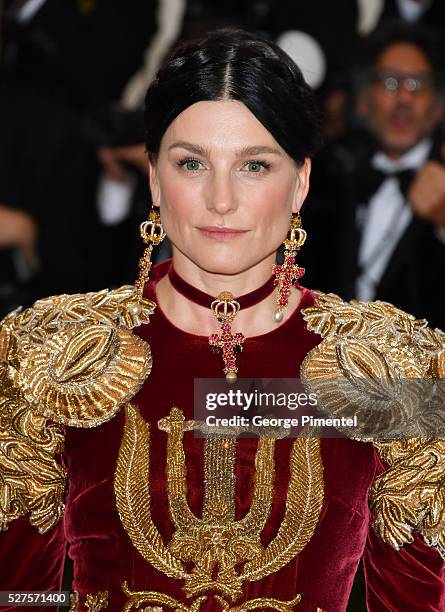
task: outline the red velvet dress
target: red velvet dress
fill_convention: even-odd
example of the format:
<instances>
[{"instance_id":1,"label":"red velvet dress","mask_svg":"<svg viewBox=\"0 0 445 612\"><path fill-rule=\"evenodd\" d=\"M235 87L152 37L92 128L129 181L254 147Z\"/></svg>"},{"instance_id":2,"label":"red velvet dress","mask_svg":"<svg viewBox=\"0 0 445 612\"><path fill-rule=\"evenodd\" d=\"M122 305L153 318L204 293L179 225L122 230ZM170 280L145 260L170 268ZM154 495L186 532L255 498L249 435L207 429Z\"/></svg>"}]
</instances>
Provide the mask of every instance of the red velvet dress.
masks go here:
<instances>
[{"instance_id":1,"label":"red velvet dress","mask_svg":"<svg viewBox=\"0 0 445 612\"><path fill-rule=\"evenodd\" d=\"M322 510L314 532L301 552L280 569L259 580L243 583L243 596L233 606L257 598L272 597L286 602L301 594L301 601L294 608L302 612L340 612L345 610L359 561L363 556L367 591L367 603L369 611L436 612L445 610L445 576L441 556L418 539L396 552L376 536L370 526L368 491L376 475L385 469L372 445L344 439L321 439L324 489ZM13 522L6 533L0 535L0 589L55 590L60 588L66 543L74 563L73 589L79 591L81 603L88 593L108 590L108 610L120 611L126 599L121 585L126 580L131 591L157 591L167 594L185 605L191 605L183 590L183 581L169 577L148 563L134 546L118 515L114 489L114 474L126 416L122 409L112 420L98 427L89 429L66 428L66 441L63 459L68 469L69 483L64 521L49 533L41 535L23 518ZM186 419L193 419L193 377L221 377L222 357L210 351L207 337L188 334L175 327L157 306L150 323L136 329L136 333L150 344L153 356L153 369L145 384L132 402L151 426L150 480L152 518L165 543L171 540L174 529L170 516L166 480L167 435L157 427L158 420L168 414L172 406L180 407ZM247 339L238 360L241 377L297 377L303 359L309 350L320 342L320 337L307 330L300 310L313 304L314 295L304 288L301 303L289 319L271 332ZM278 531L284 515L289 477L289 462L292 440L283 439L276 442L274 493L271 512L260 540L265 547ZM235 471L235 519L239 519L246 514L251 504L257 439L250 438L237 441ZM204 492L203 441L187 431L183 440L186 463L189 507L197 517L201 516ZM145 296L156 301L155 282L167 272L166 263L153 269L151 282ZM209 591L199 612L219 611L221 606Z\"/></svg>"}]
</instances>

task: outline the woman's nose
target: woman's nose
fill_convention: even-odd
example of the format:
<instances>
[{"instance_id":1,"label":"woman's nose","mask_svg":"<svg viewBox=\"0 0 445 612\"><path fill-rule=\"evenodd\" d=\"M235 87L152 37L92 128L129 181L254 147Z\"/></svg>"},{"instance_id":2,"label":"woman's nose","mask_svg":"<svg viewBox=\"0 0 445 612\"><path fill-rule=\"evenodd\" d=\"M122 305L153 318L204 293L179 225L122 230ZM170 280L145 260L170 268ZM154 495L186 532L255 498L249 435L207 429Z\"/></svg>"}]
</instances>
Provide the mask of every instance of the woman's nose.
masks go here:
<instances>
[{"instance_id":1,"label":"woman's nose","mask_svg":"<svg viewBox=\"0 0 445 612\"><path fill-rule=\"evenodd\" d=\"M234 186L230 176L226 175L222 176L214 176L209 192L207 208L219 214L226 214L235 211L237 208L237 204L236 195L234 191Z\"/></svg>"}]
</instances>

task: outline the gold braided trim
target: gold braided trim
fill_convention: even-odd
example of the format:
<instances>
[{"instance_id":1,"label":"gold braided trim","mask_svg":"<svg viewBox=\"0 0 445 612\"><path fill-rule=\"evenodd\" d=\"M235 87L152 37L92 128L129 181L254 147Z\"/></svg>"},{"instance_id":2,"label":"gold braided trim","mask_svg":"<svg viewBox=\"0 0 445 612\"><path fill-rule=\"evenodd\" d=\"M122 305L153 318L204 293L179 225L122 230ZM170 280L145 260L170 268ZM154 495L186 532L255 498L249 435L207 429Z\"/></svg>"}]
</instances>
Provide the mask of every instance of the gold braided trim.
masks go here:
<instances>
[{"instance_id":1,"label":"gold braided trim","mask_svg":"<svg viewBox=\"0 0 445 612\"><path fill-rule=\"evenodd\" d=\"M129 331L135 326L147 322L155 307L154 303L147 300L138 303L134 288L126 286L113 291L101 291L96 293L54 296L37 302L29 310L12 312L3 322L3 332L0 338L0 355L7 355L8 374L15 386L19 387L30 406L40 414L57 422L79 427L95 427L113 417L122 405L137 392L150 372L152 363L149 346Z\"/></svg>"},{"instance_id":2,"label":"gold braided trim","mask_svg":"<svg viewBox=\"0 0 445 612\"><path fill-rule=\"evenodd\" d=\"M246 517L239 521L234 521L233 478L235 440L220 438L207 440L204 453L206 481L205 490L208 486L211 494L204 494L205 506L202 519L195 516L188 507L185 458L182 440L185 431L190 431L194 426L194 421L185 421L182 412L177 408L172 408L169 417L160 420L159 427L168 433L166 472L170 513L176 530L166 547L150 515L150 477L149 470L150 442L149 427L135 407L128 405L126 409L126 422L115 474L115 490L117 506L122 523L134 545L148 562L168 576L186 581L183 589L188 597L199 595L213 589L221 592L232 600L242 597L242 582L258 580L283 567L302 550L314 532L323 503L323 469L321 460L319 440L315 438L297 438L293 444L290 461L290 478L284 519L275 538L264 550L260 538L261 532L269 517L273 492L274 460L274 440L260 437L255 460L255 478L252 505ZM215 482L218 476L224 478L219 483L221 494L217 494ZM241 573L237 572L236 565L246 562ZM193 562L193 570L187 571L187 564Z\"/></svg>"},{"instance_id":3,"label":"gold braided trim","mask_svg":"<svg viewBox=\"0 0 445 612\"><path fill-rule=\"evenodd\" d=\"M387 303L343 302L338 296L318 293L316 304L302 312L310 330L326 338L306 356L300 372L307 388L316 393L320 404L334 416L357 416L361 427L357 439L372 441L381 456L391 467L374 482L369 498L375 531L394 549L413 541L412 531L419 530L428 546L434 546L445 559L445 439L420 436L418 432L433 431L435 426L443 428L445 397L445 336L443 331L428 329L426 321L419 320ZM385 434L395 434L402 423L401 437L383 440Z\"/></svg>"}]
</instances>

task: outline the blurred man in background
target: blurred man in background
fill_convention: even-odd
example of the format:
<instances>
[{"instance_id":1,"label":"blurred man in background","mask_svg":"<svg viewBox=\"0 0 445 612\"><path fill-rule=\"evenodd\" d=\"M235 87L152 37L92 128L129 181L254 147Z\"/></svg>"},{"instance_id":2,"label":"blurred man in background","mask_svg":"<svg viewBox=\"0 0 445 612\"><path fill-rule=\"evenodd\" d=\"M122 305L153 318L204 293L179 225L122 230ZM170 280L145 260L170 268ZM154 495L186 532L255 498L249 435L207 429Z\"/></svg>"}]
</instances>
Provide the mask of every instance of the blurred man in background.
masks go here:
<instances>
[{"instance_id":1,"label":"blurred man in background","mask_svg":"<svg viewBox=\"0 0 445 612\"><path fill-rule=\"evenodd\" d=\"M357 100L357 113L363 120L366 130L363 134L353 133L332 146L321 160L315 175L315 189L313 211L308 207L309 230L313 236L313 247L322 242L329 253L329 260L319 264L309 248L305 256L311 285L325 286L347 298L355 297L364 300L380 299L394 304L430 321L434 325L445 327L445 287L442 279L445 266L445 151L440 128L444 113L443 87L440 49L432 32L421 27L390 22L367 41L361 75L363 79Z\"/></svg>"}]
</instances>

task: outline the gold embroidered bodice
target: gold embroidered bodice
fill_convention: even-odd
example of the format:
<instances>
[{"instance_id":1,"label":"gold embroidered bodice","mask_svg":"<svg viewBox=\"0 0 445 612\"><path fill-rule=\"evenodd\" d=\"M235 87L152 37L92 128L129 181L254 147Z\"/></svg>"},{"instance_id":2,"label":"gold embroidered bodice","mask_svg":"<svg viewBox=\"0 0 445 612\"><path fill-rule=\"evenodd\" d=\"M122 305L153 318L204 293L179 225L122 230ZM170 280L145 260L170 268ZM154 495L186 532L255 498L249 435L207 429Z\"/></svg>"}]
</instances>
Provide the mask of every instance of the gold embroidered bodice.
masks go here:
<instances>
[{"instance_id":1,"label":"gold embroidered bodice","mask_svg":"<svg viewBox=\"0 0 445 612\"><path fill-rule=\"evenodd\" d=\"M167 577L182 581L184 594L193 600L191 607L156 591L134 592L125 584L128 608L146 605L198 611L209 590L214 590L221 610L261 609L292 610L301 597L282 602L276 598L253 599L239 607L236 603L242 593L242 585L278 571L303 550L316 529L323 503L323 473L319 439L299 438L293 442L289 463L289 482L282 524L274 538L265 546L259 537L269 517L274 491L274 438L260 437L255 456L255 476L250 510L241 520L235 518L234 469L236 458L236 439L232 437L209 437L204 446L205 489L201 516L194 514L187 502L187 478L183 437L198 425L185 417L180 407L175 407L155 424L148 424L131 401L150 373L152 362L150 347L130 330L149 321L156 304L145 299L140 307L132 287L84 295L58 296L37 302L32 308L7 316L0 329L0 526L4 529L17 518L26 514L42 534L56 525L64 512L66 473L57 458L64 445L64 425L81 428L96 428L124 410L125 424L115 472L115 499L121 522L132 543L146 561ZM386 303L346 303L336 296L318 293L316 303L303 311L308 328L325 339L308 353L300 371L308 390L315 389L324 408L332 415L360 414L364 426L359 439L371 440L370 417L375 406L376 388L384 380L395 386L399 378L437 380L433 406L443 406L445 367L445 335ZM372 440L389 469L375 481L369 498L375 530L393 549L411 541L414 529L422 534L426 543L445 555L444 440L414 437L400 440ZM150 431L154 426L167 437L165 464L170 516L174 527L173 538L165 542L152 519L150 508ZM398 405L395 390L388 410L392 418L404 410L411 410L407 417L413 419L414 406ZM387 414L381 417L388 432Z\"/></svg>"}]
</instances>

